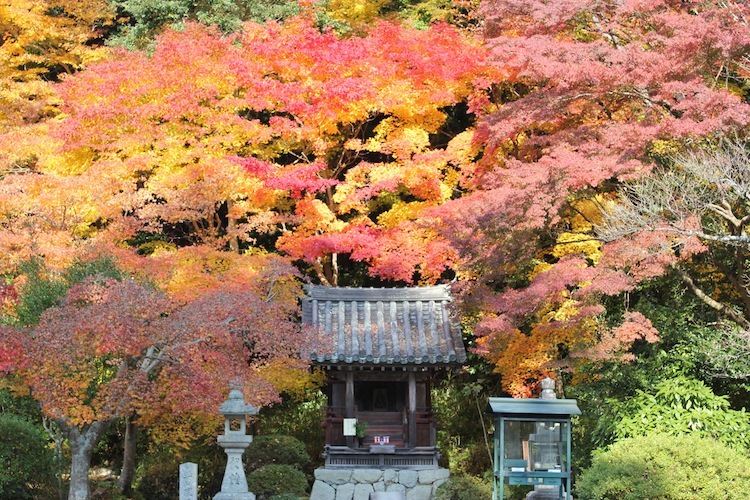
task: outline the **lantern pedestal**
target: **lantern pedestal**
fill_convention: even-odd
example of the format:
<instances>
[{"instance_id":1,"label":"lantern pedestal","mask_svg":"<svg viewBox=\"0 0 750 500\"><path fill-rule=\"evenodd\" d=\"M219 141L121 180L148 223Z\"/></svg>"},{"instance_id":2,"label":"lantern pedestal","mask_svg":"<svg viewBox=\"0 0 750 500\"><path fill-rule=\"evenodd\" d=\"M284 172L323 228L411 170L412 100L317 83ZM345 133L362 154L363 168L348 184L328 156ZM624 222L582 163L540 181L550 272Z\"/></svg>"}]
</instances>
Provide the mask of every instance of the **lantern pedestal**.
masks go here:
<instances>
[{"instance_id":1,"label":"lantern pedestal","mask_svg":"<svg viewBox=\"0 0 750 500\"><path fill-rule=\"evenodd\" d=\"M245 472L242 461L242 456L245 450L252 441L252 436L248 435L220 435L218 438L218 444L223 447L228 458L220 492L213 497L213 500L256 500L256 495L248 491L248 487Z\"/></svg>"}]
</instances>

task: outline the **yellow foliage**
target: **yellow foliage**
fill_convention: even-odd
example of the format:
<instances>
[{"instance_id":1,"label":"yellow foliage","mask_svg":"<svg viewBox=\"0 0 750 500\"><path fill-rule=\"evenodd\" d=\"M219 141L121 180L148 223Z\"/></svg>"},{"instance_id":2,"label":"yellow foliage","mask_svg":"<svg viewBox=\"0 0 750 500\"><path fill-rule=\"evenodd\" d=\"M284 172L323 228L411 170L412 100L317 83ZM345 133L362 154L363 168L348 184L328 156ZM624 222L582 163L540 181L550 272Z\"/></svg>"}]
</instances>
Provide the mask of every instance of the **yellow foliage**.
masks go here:
<instances>
[{"instance_id":1,"label":"yellow foliage","mask_svg":"<svg viewBox=\"0 0 750 500\"><path fill-rule=\"evenodd\" d=\"M186 247L175 250L173 245L157 246L151 256L152 264L158 271L157 276L163 289L179 299L188 300L198 297L207 292L221 287L246 286L255 283L258 273L266 262L265 255L254 255L240 254L222 251L203 246Z\"/></svg>"},{"instance_id":2,"label":"yellow foliage","mask_svg":"<svg viewBox=\"0 0 750 500\"><path fill-rule=\"evenodd\" d=\"M42 170L46 169L49 165L53 165L60 161L57 152L58 143L49 136L49 127L47 123L44 122L21 127L17 127L5 134L0 134L0 178L5 170L13 171L34 170L38 168ZM0 131L4 125L0 124Z\"/></svg>"},{"instance_id":3,"label":"yellow foliage","mask_svg":"<svg viewBox=\"0 0 750 500\"><path fill-rule=\"evenodd\" d=\"M675 157L677 155L682 151L683 147L677 140L654 140L649 147L649 154L659 159L664 160Z\"/></svg>"},{"instance_id":4,"label":"yellow foliage","mask_svg":"<svg viewBox=\"0 0 750 500\"><path fill-rule=\"evenodd\" d=\"M574 300L567 299L553 311L544 318L546 320L565 321L570 319L574 317L579 314L580 310L577 306L578 302Z\"/></svg>"},{"instance_id":5,"label":"yellow foliage","mask_svg":"<svg viewBox=\"0 0 750 500\"><path fill-rule=\"evenodd\" d=\"M601 242L593 238L593 236L588 234L574 233L565 232L559 235L557 239L557 243L552 250L552 255L558 258L572 254L582 254L595 263L597 263L601 255Z\"/></svg>"},{"instance_id":6,"label":"yellow foliage","mask_svg":"<svg viewBox=\"0 0 750 500\"><path fill-rule=\"evenodd\" d=\"M223 425L223 418L218 413L206 414L186 414L171 412L165 412L162 418L152 418L147 421L141 420L137 421L149 427L149 447L156 449L168 444L174 447L174 453L179 455L194 445L196 439L217 435Z\"/></svg>"},{"instance_id":7,"label":"yellow foliage","mask_svg":"<svg viewBox=\"0 0 750 500\"><path fill-rule=\"evenodd\" d=\"M605 199L601 194L597 194L591 199L582 199L574 201L572 205L576 211L576 214L570 218L571 229L576 232L583 232L592 230L594 224L600 222L602 215L602 206L605 206Z\"/></svg>"},{"instance_id":8,"label":"yellow foliage","mask_svg":"<svg viewBox=\"0 0 750 500\"><path fill-rule=\"evenodd\" d=\"M542 261L539 261L534 267L530 273L528 278L532 279L540 273L548 271L553 267L553 264Z\"/></svg>"},{"instance_id":9,"label":"yellow foliage","mask_svg":"<svg viewBox=\"0 0 750 500\"><path fill-rule=\"evenodd\" d=\"M389 132L387 136L387 144L388 149L397 159L404 160L409 159L415 153L421 152L429 147L429 134L424 128L412 125L408 126L399 127Z\"/></svg>"},{"instance_id":10,"label":"yellow foliage","mask_svg":"<svg viewBox=\"0 0 750 500\"><path fill-rule=\"evenodd\" d=\"M532 397L529 382L540 380L560 365L558 346L563 345L572 350L587 348L596 336L597 326L595 320L566 322L577 315L578 311L573 301L566 300L559 309L549 311L545 316L545 320L536 324L527 336L517 330L513 334L506 337L504 342L495 342L493 346L485 337L482 348L488 348L496 365L495 372L502 374L504 390L516 397Z\"/></svg>"},{"instance_id":11,"label":"yellow foliage","mask_svg":"<svg viewBox=\"0 0 750 500\"><path fill-rule=\"evenodd\" d=\"M416 219L426 206L431 206L431 204L424 202L398 202L389 210L378 216L378 225L388 228L393 228L403 221Z\"/></svg>"},{"instance_id":12,"label":"yellow foliage","mask_svg":"<svg viewBox=\"0 0 750 500\"><path fill-rule=\"evenodd\" d=\"M325 373L321 370L315 370L311 371L306 368L300 367L298 361L287 359L278 359L270 363L259 368L259 376L269 381L280 394L286 394L297 400L303 400L307 392L314 390L322 386L326 378Z\"/></svg>"},{"instance_id":13,"label":"yellow foliage","mask_svg":"<svg viewBox=\"0 0 750 500\"><path fill-rule=\"evenodd\" d=\"M54 68L70 72L79 69L85 64L100 59L108 54L109 50L88 46L87 42L96 36L94 23L106 23L111 21L113 12L105 0L57 0L53 1L33 0L0 0L0 31L3 37L3 42L0 46L0 78L10 78L16 82L30 81ZM53 9L60 9L65 15L53 14Z\"/></svg>"},{"instance_id":14,"label":"yellow foliage","mask_svg":"<svg viewBox=\"0 0 750 500\"><path fill-rule=\"evenodd\" d=\"M19 377L8 374L3 376L0 380L0 389L5 389L9 391L16 397L23 397L31 395L31 388L22 381Z\"/></svg>"},{"instance_id":15,"label":"yellow foliage","mask_svg":"<svg viewBox=\"0 0 750 500\"><path fill-rule=\"evenodd\" d=\"M339 21L355 25L366 23L372 21L379 13L382 8L391 2L391 0L329 0L325 6L326 12L333 18Z\"/></svg>"},{"instance_id":16,"label":"yellow foliage","mask_svg":"<svg viewBox=\"0 0 750 500\"><path fill-rule=\"evenodd\" d=\"M172 252L177 249L176 245L165 241L158 240L156 241L152 241L142 244L138 246L138 250L139 254L146 255L151 255L156 254L162 252Z\"/></svg>"},{"instance_id":17,"label":"yellow foliage","mask_svg":"<svg viewBox=\"0 0 750 500\"><path fill-rule=\"evenodd\" d=\"M73 176L82 174L87 171L96 156L94 152L88 148L78 148L74 150L65 152L58 156L47 156L42 165L42 169L51 173L55 173L59 175L69 175Z\"/></svg>"},{"instance_id":18,"label":"yellow foliage","mask_svg":"<svg viewBox=\"0 0 750 500\"><path fill-rule=\"evenodd\" d=\"M300 228L312 233L319 231L324 231L337 232L343 230L345 226L344 222L337 219L336 215L330 209L327 204L320 200L312 198L303 203L298 204L298 214L304 218Z\"/></svg>"},{"instance_id":19,"label":"yellow foliage","mask_svg":"<svg viewBox=\"0 0 750 500\"><path fill-rule=\"evenodd\" d=\"M460 133L451 139L446 149L449 156L457 166L471 165L479 154L482 146L474 141L474 130L470 129Z\"/></svg>"}]
</instances>

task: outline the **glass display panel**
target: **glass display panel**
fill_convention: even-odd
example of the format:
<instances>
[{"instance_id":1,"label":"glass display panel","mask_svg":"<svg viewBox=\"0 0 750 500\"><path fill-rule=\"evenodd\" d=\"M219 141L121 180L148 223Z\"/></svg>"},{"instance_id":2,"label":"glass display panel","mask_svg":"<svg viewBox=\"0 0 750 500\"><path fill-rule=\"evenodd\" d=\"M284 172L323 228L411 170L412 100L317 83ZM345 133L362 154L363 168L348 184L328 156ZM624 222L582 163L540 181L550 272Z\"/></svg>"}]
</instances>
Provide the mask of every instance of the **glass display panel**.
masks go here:
<instances>
[{"instance_id":1,"label":"glass display panel","mask_svg":"<svg viewBox=\"0 0 750 500\"><path fill-rule=\"evenodd\" d=\"M567 453L567 422L553 421L538 421L504 420L504 472L568 472Z\"/></svg>"}]
</instances>

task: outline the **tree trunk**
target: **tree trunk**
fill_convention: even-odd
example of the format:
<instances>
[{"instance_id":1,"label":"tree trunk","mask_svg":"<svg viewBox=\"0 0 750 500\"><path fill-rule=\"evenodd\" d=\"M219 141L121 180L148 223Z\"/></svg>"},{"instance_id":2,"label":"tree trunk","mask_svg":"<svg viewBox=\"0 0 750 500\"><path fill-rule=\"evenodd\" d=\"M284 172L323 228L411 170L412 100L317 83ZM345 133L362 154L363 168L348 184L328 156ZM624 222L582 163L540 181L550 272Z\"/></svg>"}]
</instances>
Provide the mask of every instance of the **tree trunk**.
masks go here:
<instances>
[{"instance_id":1,"label":"tree trunk","mask_svg":"<svg viewBox=\"0 0 750 500\"><path fill-rule=\"evenodd\" d=\"M227 205L228 212L227 219L227 230L231 235L236 230L237 226L237 219L233 218L232 215L233 200L230 199L226 201ZM230 236L229 244L230 250L234 253L239 253L239 238L235 235Z\"/></svg>"},{"instance_id":2,"label":"tree trunk","mask_svg":"<svg viewBox=\"0 0 750 500\"><path fill-rule=\"evenodd\" d=\"M132 483L134 475L136 462L136 447L138 426L133 422L134 416L126 418L126 426L124 442L123 465L119 480L119 494L126 496L130 496L132 489Z\"/></svg>"},{"instance_id":3,"label":"tree trunk","mask_svg":"<svg viewBox=\"0 0 750 500\"><path fill-rule=\"evenodd\" d=\"M68 500L90 500L89 471L93 452L96 445L112 421L97 421L79 428L74 426L69 422L61 419L56 422L60 427L66 431L71 451L71 460L70 483Z\"/></svg>"}]
</instances>

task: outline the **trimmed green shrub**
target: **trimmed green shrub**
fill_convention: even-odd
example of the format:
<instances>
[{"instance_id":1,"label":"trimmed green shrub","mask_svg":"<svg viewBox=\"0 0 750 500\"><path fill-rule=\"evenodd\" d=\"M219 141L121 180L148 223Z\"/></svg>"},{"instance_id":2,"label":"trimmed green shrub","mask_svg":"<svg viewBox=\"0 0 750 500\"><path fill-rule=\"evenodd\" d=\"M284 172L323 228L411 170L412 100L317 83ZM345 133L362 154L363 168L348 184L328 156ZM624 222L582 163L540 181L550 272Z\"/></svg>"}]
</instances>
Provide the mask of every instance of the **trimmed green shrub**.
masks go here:
<instances>
[{"instance_id":1,"label":"trimmed green shrub","mask_svg":"<svg viewBox=\"0 0 750 500\"><path fill-rule=\"evenodd\" d=\"M310 463L311 459L307 451L305 444L296 438L285 435L262 435L254 437L252 442L245 453L247 471L252 471L266 465L275 464L282 464L289 465L301 470L305 470Z\"/></svg>"},{"instance_id":2,"label":"trimmed green shrub","mask_svg":"<svg viewBox=\"0 0 750 500\"><path fill-rule=\"evenodd\" d=\"M298 469L290 465L282 464L270 464L261 467L248 474L247 479L249 490L255 494L259 500L269 499L272 496L285 493L292 494L304 494L307 488L307 480L304 473Z\"/></svg>"},{"instance_id":3,"label":"trimmed green shrub","mask_svg":"<svg viewBox=\"0 0 750 500\"><path fill-rule=\"evenodd\" d=\"M56 468L52 450L48 445L48 440L39 426L13 414L0 414L0 499L8 499L17 500L55 498L57 494L54 472Z\"/></svg>"},{"instance_id":4,"label":"trimmed green shrub","mask_svg":"<svg viewBox=\"0 0 750 500\"><path fill-rule=\"evenodd\" d=\"M750 416L743 410L731 410L727 397L714 394L713 390L701 381L680 376L662 381L654 386L653 390L648 392L639 390L635 396L619 404L612 405L600 419L595 433L600 443L607 444L619 439L655 433L665 433L675 435L692 434L715 439L740 451L750 450Z\"/></svg>"},{"instance_id":5,"label":"trimmed green shrub","mask_svg":"<svg viewBox=\"0 0 750 500\"><path fill-rule=\"evenodd\" d=\"M436 490L435 500L475 500L479 499L492 498L493 490L492 481L469 475L452 476L448 481L444 483Z\"/></svg>"},{"instance_id":6,"label":"trimmed green shrub","mask_svg":"<svg viewBox=\"0 0 750 500\"><path fill-rule=\"evenodd\" d=\"M577 482L575 498L582 500L666 500L745 499L750 488L750 459L741 453L711 439L697 436L674 436L663 434L653 434L645 436L624 439L601 451L595 452L591 467L585 471Z\"/></svg>"},{"instance_id":7,"label":"trimmed green shrub","mask_svg":"<svg viewBox=\"0 0 750 500\"><path fill-rule=\"evenodd\" d=\"M304 396L296 395L284 395L282 402L262 408L260 412L255 434L256 436L269 435L290 435L302 441L312 462L302 470L310 476L314 469L323 465L322 451L325 443L324 427L321 425L324 412L328 405L328 398L320 391L308 391ZM305 401L299 401L300 397L304 397Z\"/></svg>"}]
</instances>

